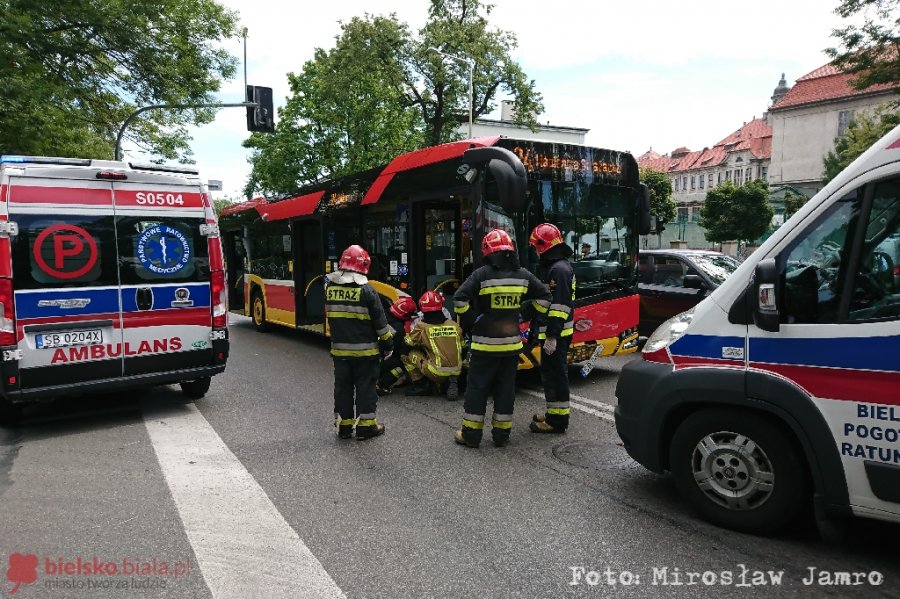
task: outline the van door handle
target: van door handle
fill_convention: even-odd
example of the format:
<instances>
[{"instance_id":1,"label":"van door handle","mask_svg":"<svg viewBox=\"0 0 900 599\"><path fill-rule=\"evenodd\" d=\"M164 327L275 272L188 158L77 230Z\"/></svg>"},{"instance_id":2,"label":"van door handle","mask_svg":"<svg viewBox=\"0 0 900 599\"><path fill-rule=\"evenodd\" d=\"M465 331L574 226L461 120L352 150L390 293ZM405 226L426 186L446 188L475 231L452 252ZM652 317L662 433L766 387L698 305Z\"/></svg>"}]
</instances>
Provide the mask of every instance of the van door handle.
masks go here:
<instances>
[{"instance_id":1,"label":"van door handle","mask_svg":"<svg viewBox=\"0 0 900 599\"><path fill-rule=\"evenodd\" d=\"M135 290L135 300L138 310L144 311L153 309L154 300L152 287L140 287Z\"/></svg>"}]
</instances>

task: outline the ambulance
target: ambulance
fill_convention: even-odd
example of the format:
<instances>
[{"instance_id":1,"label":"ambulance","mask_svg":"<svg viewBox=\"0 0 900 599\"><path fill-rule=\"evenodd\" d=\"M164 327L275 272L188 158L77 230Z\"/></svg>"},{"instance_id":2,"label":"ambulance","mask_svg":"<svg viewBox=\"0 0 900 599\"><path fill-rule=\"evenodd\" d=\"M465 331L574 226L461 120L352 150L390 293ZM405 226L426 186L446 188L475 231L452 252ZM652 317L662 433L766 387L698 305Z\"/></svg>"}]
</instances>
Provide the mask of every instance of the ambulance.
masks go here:
<instances>
[{"instance_id":1,"label":"ambulance","mask_svg":"<svg viewBox=\"0 0 900 599\"><path fill-rule=\"evenodd\" d=\"M84 159L19 156L0 156L0 408L5 421L15 420L23 403L65 395L177 383L189 398L200 398L209 390L210 377L225 370L229 347L226 316L226 283L217 224L206 190L195 169Z\"/></svg>"},{"instance_id":2,"label":"ambulance","mask_svg":"<svg viewBox=\"0 0 900 599\"><path fill-rule=\"evenodd\" d=\"M617 383L616 428L630 456L653 472L670 472L676 488L701 516L720 526L758 534L774 533L804 512L815 514L823 532L844 529L850 515L900 523L900 280L895 257L887 248L900 232L900 126L872 146L809 201L700 304L662 324L643 346L642 359L627 363Z\"/></svg>"}]
</instances>

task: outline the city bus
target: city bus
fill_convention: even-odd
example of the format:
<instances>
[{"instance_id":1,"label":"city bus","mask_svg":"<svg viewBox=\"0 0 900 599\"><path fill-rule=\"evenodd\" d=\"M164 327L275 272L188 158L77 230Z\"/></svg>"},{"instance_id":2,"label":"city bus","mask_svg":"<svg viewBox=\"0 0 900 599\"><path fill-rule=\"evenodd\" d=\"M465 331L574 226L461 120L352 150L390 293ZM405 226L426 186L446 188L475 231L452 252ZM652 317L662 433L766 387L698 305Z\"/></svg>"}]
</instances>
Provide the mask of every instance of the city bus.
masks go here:
<instances>
[{"instance_id":1,"label":"city bus","mask_svg":"<svg viewBox=\"0 0 900 599\"><path fill-rule=\"evenodd\" d=\"M513 235L522 265L536 272L539 259L527 243L531 228L540 222L554 222L575 249L588 239L597 252L589 258L589 269L576 261L574 333L569 354L570 363L592 362L600 357L636 352L639 298L635 289L639 236L649 230L649 200L645 185L640 185L636 160L629 153L575 145L492 136L449 143L400 154L387 165L301 189L296 194L276 199L258 198L227 207L219 218L230 284L229 298L232 309L252 318L255 328L263 330L275 325L327 334L324 295L325 275L336 268L341 251L351 244L362 244L372 257L369 279L387 304L405 293L417 298L426 290L442 291L452 312L452 294L481 261L480 244L483 234L498 227ZM520 369L532 368L540 363L539 349L530 344L520 357Z\"/></svg>"}]
</instances>

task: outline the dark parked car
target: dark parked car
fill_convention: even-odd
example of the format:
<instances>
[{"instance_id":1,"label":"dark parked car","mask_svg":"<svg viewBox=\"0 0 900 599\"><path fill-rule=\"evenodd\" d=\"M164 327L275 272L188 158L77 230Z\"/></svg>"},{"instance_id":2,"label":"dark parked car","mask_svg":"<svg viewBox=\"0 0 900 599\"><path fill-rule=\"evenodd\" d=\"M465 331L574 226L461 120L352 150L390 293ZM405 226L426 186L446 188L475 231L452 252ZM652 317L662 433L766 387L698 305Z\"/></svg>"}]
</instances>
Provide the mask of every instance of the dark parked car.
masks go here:
<instances>
[{"instance_id":1,"label":"dark parked car","mask_svg":"<svg viewBox=\"0 0 900 599\"><path fill-rule=\"evenodd\" d=\"M638 282L640 301L639 335L648 336L664 321L696 305L741 265L736 259L718 252L701 250L644 250L640 251Z\"/></svg>"}]
</instances>

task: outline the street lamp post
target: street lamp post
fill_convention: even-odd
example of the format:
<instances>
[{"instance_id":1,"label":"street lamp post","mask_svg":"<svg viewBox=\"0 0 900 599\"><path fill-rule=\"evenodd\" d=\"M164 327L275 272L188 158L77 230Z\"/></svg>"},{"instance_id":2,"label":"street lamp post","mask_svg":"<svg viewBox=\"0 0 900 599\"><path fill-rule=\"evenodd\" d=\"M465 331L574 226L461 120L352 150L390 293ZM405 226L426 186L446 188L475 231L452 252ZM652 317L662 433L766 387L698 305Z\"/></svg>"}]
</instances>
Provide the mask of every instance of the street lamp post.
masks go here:
<instances>
[{"instance_id":1,"label":"street lamp post","mask_svg":"<svg viewBox=\"0 0 900 599\"><path fill-rule=\"evenodd\" d=\"M444 57L460 62L467 65L469 69L469 77L468 82L469 86L468 91L469 119L468 135L471 140L473 133L473 128L474 96L473 81L475 61L472 59L451 54L442 51L434 47L428 49L437 53Z\"/></svg>"}]
</instances>

